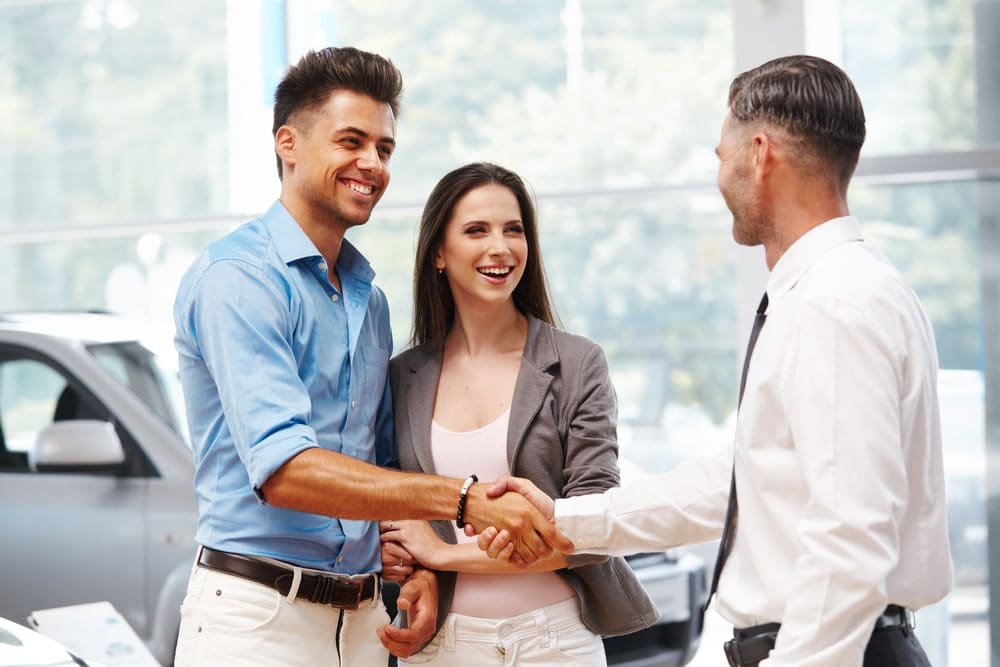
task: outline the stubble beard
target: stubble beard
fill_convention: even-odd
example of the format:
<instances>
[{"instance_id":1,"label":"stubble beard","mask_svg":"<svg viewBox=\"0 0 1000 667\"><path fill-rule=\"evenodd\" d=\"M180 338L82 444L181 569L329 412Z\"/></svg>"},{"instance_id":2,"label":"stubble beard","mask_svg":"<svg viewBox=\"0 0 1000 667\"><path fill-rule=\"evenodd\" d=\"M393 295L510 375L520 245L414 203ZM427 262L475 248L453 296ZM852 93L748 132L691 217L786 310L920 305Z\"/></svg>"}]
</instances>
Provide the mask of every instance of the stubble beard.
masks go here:
<instances>
[{"instance_id":1,"label":"stubble beard","mask_svg":"<svg viewBox=\"0 0 1000 667\"><path fill-rule=\"evenodd\" d=\"M340 228L345 231L356 226L362 226L368 222L378 200L374 201L365 212L349 211L337 201L335 196L325 193L313 198L313 209L322 220L325 225Z\"/></svg>"},{"instance_id":2,"label":"stubble beard","mask_svg":"<svg viewBox=\"0 0 1000 667\"><path fill-rule=\"evenodd\" d=\"M742 193L738 201L731 201L730 197L723 196L733 217L732 236L738 244L746 246L755 246L760 245L764 242L769 225L767 220L760 206L749 193Z\"/></svg>"}]
</instances>

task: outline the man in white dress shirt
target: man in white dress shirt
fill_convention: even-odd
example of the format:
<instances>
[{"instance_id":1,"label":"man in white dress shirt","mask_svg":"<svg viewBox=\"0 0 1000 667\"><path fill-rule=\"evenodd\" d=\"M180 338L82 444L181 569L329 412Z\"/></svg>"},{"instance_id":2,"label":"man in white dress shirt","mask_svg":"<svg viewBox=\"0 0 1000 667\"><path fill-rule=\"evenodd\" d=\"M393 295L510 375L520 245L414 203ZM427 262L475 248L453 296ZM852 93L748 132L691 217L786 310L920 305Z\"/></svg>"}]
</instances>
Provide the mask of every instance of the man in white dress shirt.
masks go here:
<instances>
[{"instance_id":1,"label":"man in white dress shirt","mask_svg":"<svg viewBox=\"0 0 1000 667\"><path fill-rule=\"evenodd\" d=\"M930 665L911 628L912 611L942 599L951 589L952 572L948 541L936 377L937 359L932 329L915 295L885 256L863 241L859 224L848 212L847 191L865 135L864 112L855 88L843 70L820 58L795 56L776 59L738 76L732 83L720 140L718 186L732 213L734 239L742 245L764 245L769 274L765 318L747 370L732 454L692 461L643 484L553 502L522 480L510 479L507 485L531 498L580 551L620 555L718 538L726 521L732 474L738 507L717 589L717 609L736 629L725 650L730 664L766 667L881 667ZM488 529L479 544L493 555L506 555L504 535Z\"/></svg>"}]
</instances>

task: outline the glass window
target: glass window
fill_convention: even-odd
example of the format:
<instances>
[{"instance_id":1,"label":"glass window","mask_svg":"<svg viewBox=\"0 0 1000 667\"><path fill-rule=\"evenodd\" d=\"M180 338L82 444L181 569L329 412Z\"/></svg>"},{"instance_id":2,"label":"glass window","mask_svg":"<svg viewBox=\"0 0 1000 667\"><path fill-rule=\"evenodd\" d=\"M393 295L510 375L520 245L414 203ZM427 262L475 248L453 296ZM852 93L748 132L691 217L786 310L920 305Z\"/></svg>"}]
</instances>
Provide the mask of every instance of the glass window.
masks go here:
<instances>
[{"instance_id":1,"label":"glass window","mask_svg":"<svg viewBox=\"0 0 1000 667\"><path fill-rule=\"evenodd\" d=\"M678 0L648 3L596 2L471 4L447 2L385 7L357 1L341 2L311 20L332 27L328 35L390 56L404 74L404 101L393 162L393 183L369 225L351 231L351 237L373 262L390 301L397 350L410 335L412 262L421 203L438 178L457 165L480 159L496 161L521 173L537 194L544 261L557 310L566 328L598 340L607 351L620 399L623 447L647 470L665 470L685 456L723 442L727 421L735 407L736 340L733 334L736 265L726 209L714 187L716 146L732 69L732 25L729 2Z\"/></svg>"},{"instance_id":2,"label":"glass window","mask_svg":"<svg viewBox=\"0 0 1000 667\"><path fill-rule=\"evenodd\" d=\"M146 405L171 429L185 437L186 429L181 428L177 417L184 414L183 405L175 364L171 367L162 359L138 342L122 342L87 346L88 350L98 363Z\"/></svg>"},{"instance_id":3,"label":"glass window","mask_svg":"<svg viewBox=\"0 0 1000 667\"><path fill-rule=\"evenodd\" d=\"M9 358L0 360L0 425L5 438L6 449L11 452L26 452L33 448L37 433L54 422L58 398L68 386L64 377L47 364L30 359Z\"/></svg>"},{"instance_id":4,"label":"glass window","mask_svg":"<svg viewBox=\"0 0 1000 667\"><path fill-rule=\"evenodd\" d=\"M166 338L172 337L172 305L180 278L203 247L227 230L223 224L203 232L174 233L84 237L54 234L50 240L39 243L0 244L0 279L14 288L0 292L0 310L57 309L102 309L150 319Z\"/></svg>"},{"instance_id":5,"label":"glass window","mask_svg":"<svg viewBox=\"0 0 1000 667\"><path fill-rule=\"evenodd\" d=\"M149 0L72 0L56 2L7 2L0 4L0 146L0 229L39 229L133 220L165 219L224 210L227 201L226 4L225 0L160 2ZM52 270L78 267L45 262Z\"/></svg>"},{"instance_id":6,"label":"glass window","mask_svg":"<svg viewBox=\"0 0 1000 667\"><path fill-rule=\"evenodd\" d=\"M890 0L874 3L863 0L841 0L843 66L852 76L864 102L868 124L868 136L863 154L868 155L967 149L977 145L977 120L973 0Z\"/></svg>"},{"instance_id":7,"label":"glass window","mask_svg":"<svg viewBox=\"0 0 1000 667\"><path fill-rule=\"evenodd\" d=\"M475 4L453 0L432 3L388 5L349 0L302 21L333 26L326 36L334 43L348 43L390 56L404 75L404 99L398 132L399 148L393 158L393 182L383 203L421 203L440 175L465 162L487 158L514 169L531 182L538 194L568 191L596 191L676 181L703 182L714 178L714 149L732 67L732 30L728 1L667 0L639 3L605 1L540 3L523 1Z\"/></svg>"}]
</instances>

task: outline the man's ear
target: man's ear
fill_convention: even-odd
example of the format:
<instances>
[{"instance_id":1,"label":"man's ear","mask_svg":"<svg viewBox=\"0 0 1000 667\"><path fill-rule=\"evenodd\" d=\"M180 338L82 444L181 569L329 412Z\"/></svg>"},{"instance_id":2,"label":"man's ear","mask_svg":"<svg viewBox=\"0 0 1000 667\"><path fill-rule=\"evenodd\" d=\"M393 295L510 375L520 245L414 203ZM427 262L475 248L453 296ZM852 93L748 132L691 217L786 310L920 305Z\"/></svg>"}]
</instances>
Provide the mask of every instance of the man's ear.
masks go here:
<instances>
[{"instance_id":1,"label":"man's ear","mask_svg":"<svg viewBox=\"0 0 1000 667\"><path fill-rule=\"evenodd\" d=\"M275 135L275 152L285 165L290 166L294 166L295 162L295 147L297 135L295 129L287 125L282 125L277 131Z\"/></svg>"},{"instance_id":2,"label":"man's ear","mask_svg":"<svg viewBox=\"0 0 1000 667\"><path fill-rule=\"evenodd\" d=\"M752 160L756 179L760 181L765 179L773 169L776 156L777 145L774 142L774 137L763 129L753 134L751 139Z\"/></svg>"}]
</instances>

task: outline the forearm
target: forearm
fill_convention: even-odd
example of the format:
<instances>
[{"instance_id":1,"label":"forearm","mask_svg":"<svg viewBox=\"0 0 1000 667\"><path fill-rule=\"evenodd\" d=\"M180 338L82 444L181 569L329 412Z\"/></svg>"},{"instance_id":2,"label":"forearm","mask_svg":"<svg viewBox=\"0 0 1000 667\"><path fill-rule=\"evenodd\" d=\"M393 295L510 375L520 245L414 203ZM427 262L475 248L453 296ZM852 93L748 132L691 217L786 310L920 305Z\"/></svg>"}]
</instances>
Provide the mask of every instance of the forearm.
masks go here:
<instances>
[{"instance_id":1,"label":"forearm","mask_svg":"<svg viewBox=\"0 0 1000 667\"><path fill-rule=\"evenodd\" d=\"M556 500L555 508L556 527L575 543L576 552L610 555L624 555L645 551L659 551L682 544L708 540L719 537L726 508L732 465L726 452L710 457L704 457L686 462L670 472L598 494Z\"/></svg>"},{"instance_id":2,"label":"forearm","mask_svg":"<svg viewBox=\"0 0 1000 667\"><path fill-rule=\"evenodd\" d=\"M334 452L316 447L306 450L293 457L268 478L262 489L265 500L272 506L345 519L366 520L393 519L455 519L462 480L418 473L407 473L383 468Z\"/></svg>"},{"instance_id":3,"label":"forearm","mask_svg":"<svg viewBox=\"0 0 1000 667\"><path fill-rule=\"evenodd\" d=\"M474 543L450 544L440 542L428 555L423 565L434 570L484 574L520 574L528 572L548 572L565 568L567 564L565 556L556 552L523 567L518 567L505 560L491 558Z\"/></svg>"}]
</instances>

